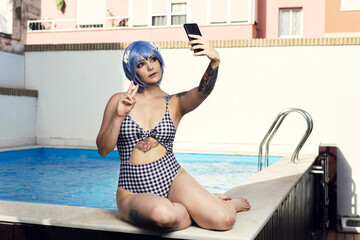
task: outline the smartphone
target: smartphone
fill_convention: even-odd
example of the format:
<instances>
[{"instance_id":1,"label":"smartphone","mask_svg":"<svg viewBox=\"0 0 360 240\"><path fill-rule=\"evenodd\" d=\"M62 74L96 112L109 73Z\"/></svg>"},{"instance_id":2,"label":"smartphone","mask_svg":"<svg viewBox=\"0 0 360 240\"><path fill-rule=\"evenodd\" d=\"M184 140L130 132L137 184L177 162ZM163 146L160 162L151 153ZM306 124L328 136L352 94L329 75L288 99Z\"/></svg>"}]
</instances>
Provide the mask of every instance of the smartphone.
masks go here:
<instances>
[{"instance_id":1,"label":"smartphone","mask_svg":"<svg viewBox=\"0 0 360 240\"><path fill-rule=\"evenodd\" d=\"M199 28L197 24L195 23L186 23L183 25L187 35L191 34L198 35L202 36ZM198 52L203 50L202 49L195 49L194 52ZM195 38L192 38L188 36L189 40L190 41L194 39ZM192 46L199 45L197 44L192 44Z\"/></svg>"}]
</instances>

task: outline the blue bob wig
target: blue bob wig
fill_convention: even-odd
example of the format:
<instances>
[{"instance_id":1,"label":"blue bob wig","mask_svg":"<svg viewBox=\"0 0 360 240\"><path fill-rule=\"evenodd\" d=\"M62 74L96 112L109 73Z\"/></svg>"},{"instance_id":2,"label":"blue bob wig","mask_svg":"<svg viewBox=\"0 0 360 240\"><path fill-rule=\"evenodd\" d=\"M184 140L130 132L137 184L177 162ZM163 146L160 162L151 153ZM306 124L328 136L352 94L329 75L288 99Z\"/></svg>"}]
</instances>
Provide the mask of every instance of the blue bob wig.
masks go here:
<instances>
[{"instance_id":1,"label":"blue bob wig","mask_svg":"<svg viewBox=\"0 0 360 240\"><path fill-rule=\"evenodd\" d=\"M130 81L133 80L135 85L139 85L139 93L145 90L147 85L140 80L136 74L136 67L138 62L144 59L148 60L150 57L155 56L159 60L162 72L161 77L158 83L159 86L163 77L164 68L164 64L163 59L159 51L159 47L155 44L145 41L136 41L132 43L125 49L123 57L123 68L126 76Z\"/></svg>"}]
</instances>

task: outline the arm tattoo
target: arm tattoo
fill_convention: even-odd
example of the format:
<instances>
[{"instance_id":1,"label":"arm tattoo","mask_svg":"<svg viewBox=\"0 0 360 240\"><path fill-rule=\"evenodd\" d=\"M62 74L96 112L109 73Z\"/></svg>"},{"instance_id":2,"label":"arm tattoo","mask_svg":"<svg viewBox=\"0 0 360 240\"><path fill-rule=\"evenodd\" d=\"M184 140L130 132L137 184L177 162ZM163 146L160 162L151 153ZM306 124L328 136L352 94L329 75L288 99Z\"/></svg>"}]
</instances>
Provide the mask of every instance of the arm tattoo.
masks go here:
<instances>
[{"instance_id":1,"label":"arm tattoo","mask_svg":"<svg viewBox=\"0 0 360 240\"><path fill-rule=\"evenodd\" d=\"M215 85L217 78L218 71L218 67L217 67L214 69L211 68L210 63L209 65L201 80L198 88L198 92L202 92L205 95L209 95L212 91Z\"/></svg>"}]
</instances>

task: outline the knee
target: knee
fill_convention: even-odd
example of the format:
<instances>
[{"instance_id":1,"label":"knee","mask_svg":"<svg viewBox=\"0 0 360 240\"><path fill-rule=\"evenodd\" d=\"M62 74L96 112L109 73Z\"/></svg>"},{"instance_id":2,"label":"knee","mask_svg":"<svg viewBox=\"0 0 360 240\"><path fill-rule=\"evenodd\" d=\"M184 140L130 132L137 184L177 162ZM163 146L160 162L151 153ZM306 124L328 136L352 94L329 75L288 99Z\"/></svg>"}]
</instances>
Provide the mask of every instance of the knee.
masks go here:
<instances>
[{"instance_id":1,"label":"knee","mask_svg":"<svg viewBox=\"0 0 360 240\"><path fill-rule=\"evenodd\" d=\"M218 211L213 213L212 218L213 225L215 230L228 230L232 228L234 226L236 218L236 214L225 211Z\"/></svg>"},{"instance_id":2,"label":"knee","mask_svg":"<svg viewBox=\"0 0 360 240\"><path fill-rule=\"evenodd\" d=\"M161 228L171 228L175 226L176 224L177 218L176 220L176 215L172 209L171 207L164 205L160 205L155 207L151 210L150 217L150 218L154 225Z\"/></svg>"}]
</instances>

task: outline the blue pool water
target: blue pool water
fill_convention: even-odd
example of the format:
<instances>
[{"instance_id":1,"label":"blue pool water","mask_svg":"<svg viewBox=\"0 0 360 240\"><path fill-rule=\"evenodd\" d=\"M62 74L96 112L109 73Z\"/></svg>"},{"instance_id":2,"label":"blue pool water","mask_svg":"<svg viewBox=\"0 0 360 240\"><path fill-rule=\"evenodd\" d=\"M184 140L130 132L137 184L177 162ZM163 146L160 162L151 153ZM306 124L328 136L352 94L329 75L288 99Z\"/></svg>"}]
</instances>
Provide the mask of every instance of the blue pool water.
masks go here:
<instances>
[{"instance_id":1,"label":"blue pool water","mask_svg":"<svg viewBox=\"0 0 360 240\"><path fill-rule=\"evenodd\" d=\"M0 152L0 200L55 204L116 209L115 193L117 186L120 163L118 153L114 151L104 158L99 155L96 150L47 148L37 148L33 149ZM180 164L197 180L212 193L222 193L237 185L257 172L258 156L245 155L201 154L175 153ZM282 157L272 156L270 160L270 165Z\"/></svg>"}]
</instances>

